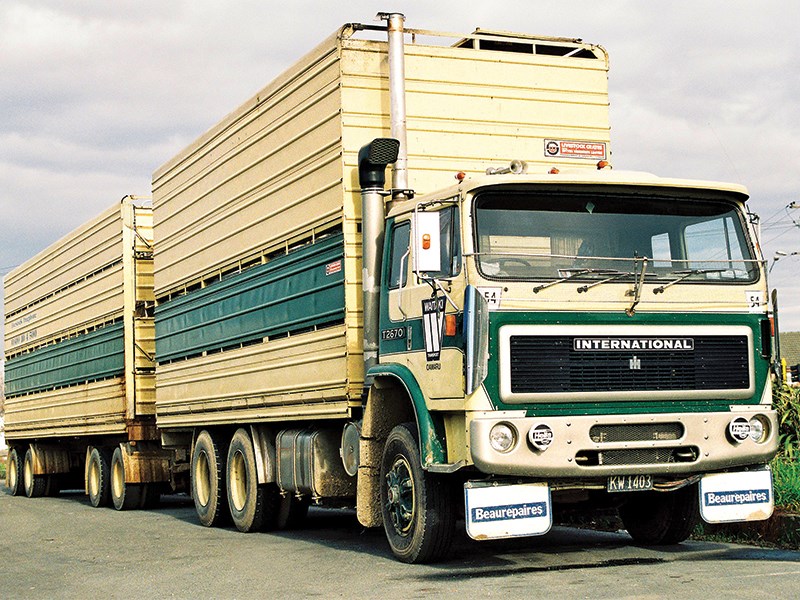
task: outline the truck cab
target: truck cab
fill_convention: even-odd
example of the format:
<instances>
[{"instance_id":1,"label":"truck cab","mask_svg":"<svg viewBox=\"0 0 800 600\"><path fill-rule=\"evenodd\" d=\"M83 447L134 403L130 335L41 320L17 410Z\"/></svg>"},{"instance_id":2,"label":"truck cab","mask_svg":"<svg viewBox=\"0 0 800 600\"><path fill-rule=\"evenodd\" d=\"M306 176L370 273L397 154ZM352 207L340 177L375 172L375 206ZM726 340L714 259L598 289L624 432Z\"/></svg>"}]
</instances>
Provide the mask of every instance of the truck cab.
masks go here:
<instances>
[{"instance_id":1,"label":"truck cab","mask_svg":"<svg viewBox=\"0 0 800 600\"><path fill-rule=\"evenodd\" d=\"M766 518L771 512L771 476L764 466L777 450L777 419L771 404L772 335L765 272L743 186L665 178L604 168L594 171L501 174L462 179L458 185L438 193L395 203L388 213L383 264L379 364L369 370L373 377L402 381L415 406L422 466L432 473L460 472L464 486L468 533L478 539L545 533L552 523L552 506L565 500L617 506L628 530L643 543L675 543L689 536L700 514L710 522ZM523 509L534 518L507 517Z\"/></svg>"}]
</instances>

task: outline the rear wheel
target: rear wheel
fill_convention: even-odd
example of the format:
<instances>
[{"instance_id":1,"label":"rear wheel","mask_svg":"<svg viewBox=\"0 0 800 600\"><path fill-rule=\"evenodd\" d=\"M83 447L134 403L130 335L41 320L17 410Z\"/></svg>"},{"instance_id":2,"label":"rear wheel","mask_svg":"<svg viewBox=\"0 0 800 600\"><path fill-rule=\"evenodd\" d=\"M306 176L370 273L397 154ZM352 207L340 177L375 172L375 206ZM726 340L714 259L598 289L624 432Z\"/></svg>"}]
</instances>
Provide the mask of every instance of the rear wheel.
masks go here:
<instances>
[{"instance_id":1,"label":"rear wheel","mask_svg":"<svg viewBox=\"0 0 800 600\"><path fill-rule=\"evenodd\" d=\"M212 434L207 430L203 430L196 439L191 462L191 488L196 510L201 524L208 527L222 525L228 517L224 462L226 453L218 436Z\"/></svg>"},{"instance_id":2,"label":"rear wheel","mask_svg":"<svg viewBox=\"0 0 800 600\"><path fill-rule=\"evenodd\" d=\"M26 496L30 498L43 496L46 490L46 475L34 475L34 458L32 449L29 447L25 454L23 470L23 476L24 488Z\"/></svg>"},{"instance_id":3,"label":"rear wheel","mask_svg":"<svg viewBox=\"0 0 800 600\"><path fill-rule=\"evenodd\" d=\"M129 510L139 507L141 498L141 485L131 484L127 483L125 474L124 459L121 448L119 446L114 449L111 461L110 474L110 491L113 504L116 510Z\"/></svg>"},{"instance_id":4,"label":"rear wheel","mask_svg":"<svg viewBox=\"0 0 800 600\"><path fill-rule=\"evenodd\" d=\"M455 503L452 488L447 481L423 470L420 460L420 453L416 430L413 424L407 423L395 427L388 436L384 450L381 467L381 504L384 528L391 550L399 560L409 563L433 562L446 556L450 548L455 528Z\"/></svg>"},{"instance_id":5,"label":"rear wheel","mask_svg":"<svg viewBox=\"0 0 800 600\"><path fill-rule=\"evenodd\" d=\"M280 497L278 487L273 483L262 485L258 484L255 454L253 444L246 429L238 429L231 440L227 456L227 478L228 500L231 516L236 527L242 532L246 532L276 528Z\"/></svg>"},{"instance_id":6,"label":"rear wheel","mask_svg":"<svg viewBox=\"0 0 800 600\"><path fill-rule=\"evenodd\" d=\"M90 454L87 475L87 487L91 504L95 507L102 507L109 506L111 498L110 479L110 461L108 449L95 447Z\"/></svg>"},{"instance_id":7,"label":"rear wheel","mask_svg":"<svg viewBox=\"0 0 800 600\"><path fill-rule=\"evenodd\" d=\"M6 479L6 484L13 496L23 495L25 493L24 478L24 456L17 447L9 449Z\"/></svg>"},{"instance_id":8,"label":"rear wheel","mask_svg":"<svg viewBox=\"0 0 800 600\"><path fill-rule=\"evenodd\" d=\"M680 543L689 537L699 522L699 504L697 484L681 488L672 492L634 493L620 509L620 516L628 532L636 542L649 545L667 545Z\"/></svg>"}]
</instances>

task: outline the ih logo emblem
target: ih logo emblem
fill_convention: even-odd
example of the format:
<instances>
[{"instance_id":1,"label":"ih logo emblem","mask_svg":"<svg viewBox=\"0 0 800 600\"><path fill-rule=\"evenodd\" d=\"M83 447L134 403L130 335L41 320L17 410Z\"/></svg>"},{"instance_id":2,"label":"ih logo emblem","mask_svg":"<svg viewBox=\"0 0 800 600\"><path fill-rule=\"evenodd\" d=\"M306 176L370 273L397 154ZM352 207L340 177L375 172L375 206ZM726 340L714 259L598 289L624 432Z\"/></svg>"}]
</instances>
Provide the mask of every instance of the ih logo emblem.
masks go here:
<instances>
[{"instance_id":1,"label":"ih logo emblem","mask_svg":"<svg viewBox=\"0 0 800 600\"><path fill-rule=\"evenodd\" d=\"M442 337L443 339L443 330L445 306L445 297L435 297L422 301L422 310L426 355L427 361L436 361L440 360Z\"/></svg>"},{"instance_id":2,"label":"ih logo emblem","mask_svg":"<svg viewBox=\"0 0 800 600\"><path fill-rule=\"evenodd\" d=\"M635 354L629 361L629 369L632 370L641 370L641 361Z\"/></svg>"}]
</instances>

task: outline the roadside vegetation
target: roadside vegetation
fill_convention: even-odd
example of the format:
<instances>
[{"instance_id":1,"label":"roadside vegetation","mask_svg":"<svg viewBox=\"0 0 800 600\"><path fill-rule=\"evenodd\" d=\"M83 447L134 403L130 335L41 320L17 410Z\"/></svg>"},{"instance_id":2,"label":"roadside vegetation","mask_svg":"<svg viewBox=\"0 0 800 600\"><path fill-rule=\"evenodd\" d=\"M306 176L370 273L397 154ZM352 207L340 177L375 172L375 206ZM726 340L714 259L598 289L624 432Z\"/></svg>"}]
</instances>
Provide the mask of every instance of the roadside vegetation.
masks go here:
<instances>
[{"instance_id":1,"label":"roadside vegetation","mask_svg":"<svg viewBox=\"0 0 800 600\"><path fill-rule=\"evenodd\" d=\"M800 513L800 388L784 386L774 393L774 403L779 415L780 424L779 437L779 453L772 463L775 493L775 503L777 507L793 512Z\"/></svg>"}]
</instances>

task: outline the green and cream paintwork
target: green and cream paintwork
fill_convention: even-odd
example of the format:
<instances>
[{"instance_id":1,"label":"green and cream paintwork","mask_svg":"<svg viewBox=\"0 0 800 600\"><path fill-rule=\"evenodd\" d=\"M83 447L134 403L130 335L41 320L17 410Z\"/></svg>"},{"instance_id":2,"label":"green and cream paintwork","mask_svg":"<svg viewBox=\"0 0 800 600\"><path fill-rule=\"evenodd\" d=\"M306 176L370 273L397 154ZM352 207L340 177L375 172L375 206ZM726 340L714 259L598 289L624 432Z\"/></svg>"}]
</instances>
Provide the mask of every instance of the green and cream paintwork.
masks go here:
<instances>
[{"instance_id":1,"label":"green and cream paintwork","mask_svg":"<svg viewBox=\"0 0 800 600\"><path fill-rule=\"evenodd\" d=\"M422 300L431 296L432 286L413 275L410 258L406 264L408 283L403 289L388 290L384 276L384 301L381 312L381 330L405 329L402 339L381 340L381 365L373 371L399 379L411 393L418 418L435 421L446 434L446 459L432 468L443 470L473 464L486 473L538 477L582 477L641 472L640 466L580 467L574 459L577 450L670 446L670 442L641 442L607 445L592 442L588 429L602 423L627 424L651 423L658 419L683 423L686 433L679 443L701 449L695 462L646 467L652 473L699 473L737 466L764 464L777 448L777 420L771 407L770 356L762 356L762 322L768 314L766 274L760 263L758 281L747 283L680 283L657 295L652 292L661 283L644 282L635 314L629 316L631 281L608 283L578 295L576 283L565 282L532 294L532 281L494 281L481 278L474 255L472 200L476 192L490 186L518 185L621 186L631 189L643 188L709 190L723 193L744 212L747 193L742 186L720 183L657 178L648 174L604 171L555 174L494 176L469 179L434 196L421 197L395 206L389 214L388 227L411 219L415 206L456 197L460 199L464 261L461 273L444 284L449 297L458 305L458 310L448 304L446 312L458 315L458 335L444 338L441 360L433 363L426 360L420 310ZM498 342L504 327L547 327L555 331L603 332L619 335L651 335L666 332L683 335L732 331L748 336L751 389L737 392L602 392L577 395L552 394L514 400L502 393L500 380L503 352ZM500 289L499 305L491 309L488 377L474 393L465 397L462 311L465 286ZM731 443L725 434L732 416L751 418L760 414L770 430L762 442ZM488 445L490 427L499 422L513 423L519 438L511 452L499 453ZM555 431L553 444L544 452L532 450L525 438L531 426L544 422ZM427 447L437 446L431 430L419 429ZM753 296L764 300L753 308ZM384 273L388 268L388 257L384 257Z\"/></svg>"}]
</instances>

